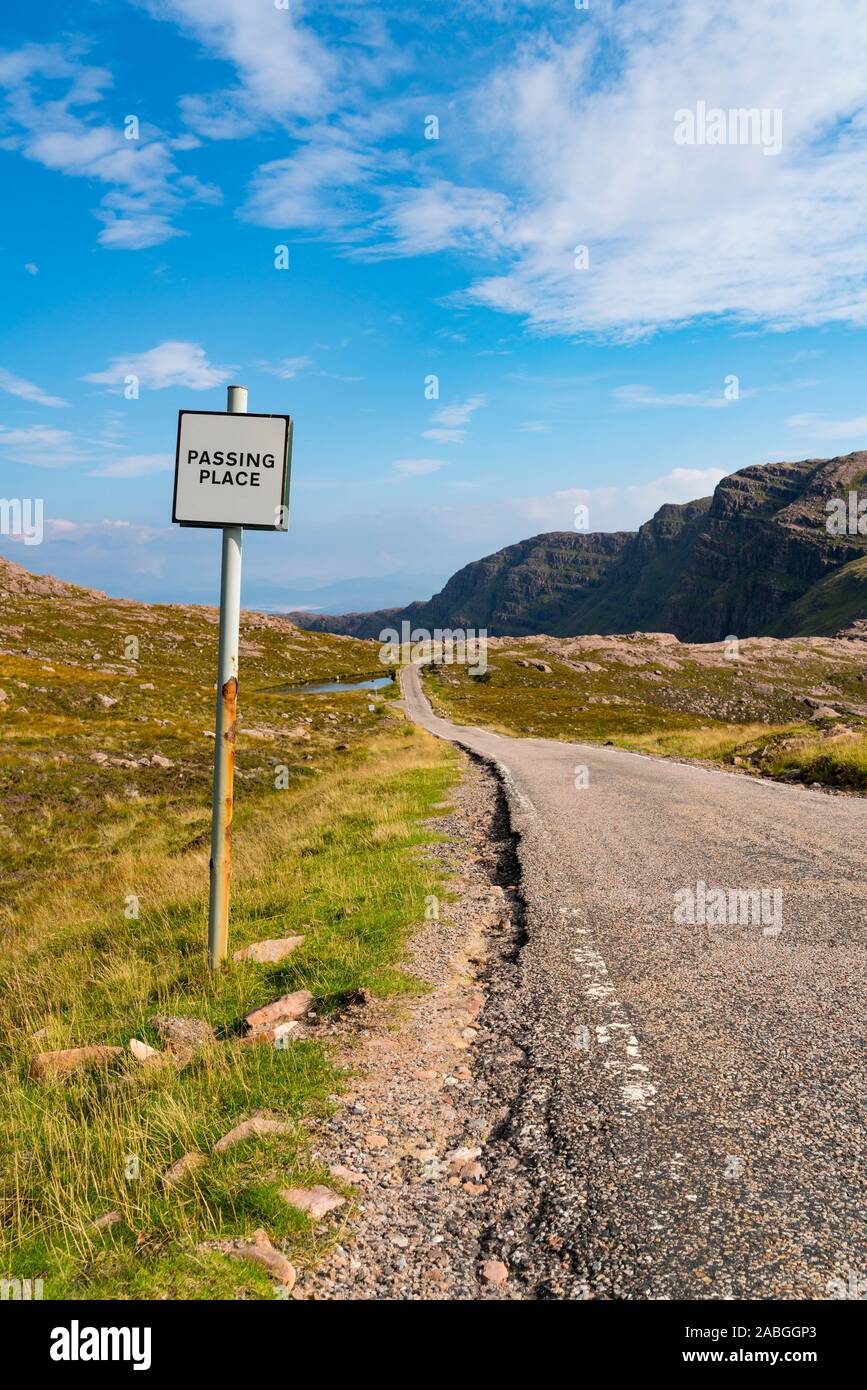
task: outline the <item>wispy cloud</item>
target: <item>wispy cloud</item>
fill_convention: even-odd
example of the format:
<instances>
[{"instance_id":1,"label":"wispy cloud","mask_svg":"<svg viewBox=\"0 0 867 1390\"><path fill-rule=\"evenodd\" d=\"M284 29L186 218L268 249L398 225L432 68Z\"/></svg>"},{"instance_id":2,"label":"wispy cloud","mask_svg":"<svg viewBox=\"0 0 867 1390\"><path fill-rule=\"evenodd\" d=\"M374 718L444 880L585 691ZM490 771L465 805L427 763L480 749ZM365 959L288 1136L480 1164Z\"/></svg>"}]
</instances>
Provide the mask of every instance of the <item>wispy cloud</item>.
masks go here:
<instances>
[{"instance_id":1,"label":"wispy cloud","mask_svg":"<svg viewBox=\"0 0 867 1390\"><path fill-rule=\"evenodd\" d=\"M89 476L115 478L133 478L159 472L170 472L174 465L173 455L158 453L152 454L128 455L111 461L95 469L89 471Z\"/></svg>"},{"instance_id":2,"label":"wispy cloud","mask_svg":"<svg viewBox=\"0 0 867 1390\"><path fill-rule=\"evenodd\" d=\"M442 459L428 458L406 458L394 461L392 467L396 472L404 476L411 477L421 476L433 473L446 466L448 461Z\"/></svg>"},{"instance_id":3,"label":"wispy cloud","mask_svg":"<svg viewBox=\"0 0 867 1390\"><path fill-rule=\"evenodd\" d=\"M657 391L651 387L638 384L619 386L611 391L612 396L618 404L631 408L643 407L670 408L686 407L693 408L716 409L725 408L736 403L736 398L727 397L720 391L706 390L695 392L666 393ZM754 393L745 391L738 393L738 397Z\"/></svg>"},{"instance_id":4,"label":"wispy cloud","mask_svg":"<svg viewBox=\"0 0 867 1390\"><path fill-rule=\"evenodd\" d=\"M867 322L867 251L862 232L867 211L867 188L859 174L867 147L862 77L867 55L867 29L851 30L851 10L844 0L832 0L820 10L787 0L771 12L741 0L697 11L688 1L648 0L639 16L626 7L599 7L593 25L545 44L526 45L483 84L475 107L488 153L500 156L500 178L509 191L509 208L495 252L507 269L474 279L466 298L524 317L536 331L547 334L598 334L628 340L710 315L786 328L806 324ZM784 110L783 152L770 159L755 145L685 146L673 142L674 112L711 95L714 105ZM589 267L576 269L573 251L579 244L589 249ZM616 69L604 63L605 51L617 53ZM602 63L606 80L593 80Z\"/></svg>"},{"instance_id":5,"label":"wispy cloud","mask_svg":"<svg viewBox=\"0 0 867 1390\"><path fill-rule=\"evenodd\" d=\"M458 147L441 144L436 163L413 160L393 148L395 103L376 103L384 138L343 110L331 121L317 120L299 151L259 169L244 216L271 226L298 227L333 239L357 257L417 256L452 251L471 254L477 264L452 302L480 305L523 318L532 331L546 335L586 335L630 342L658 331L712 318L779 329L831 323L867 324L867 185L861 175L867 151L863 75L867 62L867 25L853 23L851 0L829 0L821 7L783 0L771 12L749 0L713 4L698 17L690 0L648 0L639 8L600 4L591 22L552 28L496 49L495 68L456 85L448 94L449 119L466 135ZM701 99L732 108L765 108L784 112L782 150L769 159L759 144L687 145L674 143L675 113Z\"/></svg>"},{"instance_id":6,"label":"wispy cloud","mask_svg":"<svg viewBox=\"0 0 867 1390\"><path fill-rule=\"evenodd\" d=\"M11 462L46 468L60 468L94 461L94 452L79 441L71 432L42 425L35 425L26 427L10 429L0 425L0 450Z\"/></svg>"},{"instance_id":7,"label":"wispy cloud","mask_svg":"<svg viewBox=\"0 0 867 1390\"><path fill-rule=\"evenodd\" d=\"M677 468L666 474L645 482L588 488L577 487L530 498L510 504L524 512L525 519L530 525L560 530L573 529L575 507L581 504L589 510L589 530L635 529L666 503L684 503L712 493L716 485L725 474L718 468L695 469Z\"/></svg>"},{"instance_id":8,"label":"wispy cloud","mask_svg":"<svg viewBox=\"0 0 867 1390\"><path fill-rule=\"evenodd\" d=\"M251 5L248 0L139 0L156 19L174 21L210 53L235 65L237 85L222 93L187 96L181 106L188 123L202 137L213 139L236 138L250 133L261 124L298 116L312 117L327 111L333 104L340 86L340 62L329 46L316 36L304 20L301 6Z\"/></svg>"},{"instance_id":9,"label":"wispy cloud","mask_svg":"<svg viewBox=\"0 0 867 1390\"><path fill-rule=\"evenodd\" d=\"M453 429L434 427L422 432L422 437L432 440L439 443L452 444L459 444L464 442L466 435L466 431L462 429Z\"/></svg>"},{"instance_id":10,"label":"wispy cloud","mask_svg":"<svg viewBox=\"0 0 867 1390\"><path fill-rule=\"evenodd\" d=\"M60 408L68 406L69 402L59 397L50 395L34 384L13 374L6 369L0 368L0 389L18 398L49 408Z\"/></svg>"},{"instance_id":11,"label":"wispy cloud","mask_svg":"<svg viewBox=\"0 0 867 1390\"><path fill-rule=\"evenodd\" d=\"M313 366L313 359L308 356L297 356L289 358L285 358L274 364L264 363L260 364L262 370L281 379L288 380L294 378L301 372Z\"/></svg>"},{"instance_id":12,"label":"wispy cloud","mask_svg":"<svg viewBox=\"0 0 867 1390\"><path fill-rule=\"evenodd\" d=\"M829 440L860 439L867 443L867 415L841 420L829 420L813 414L797 414L789 417L786 422L787 426L815 438Z\"/></svg>"},{"instance_id":13,"label":"wispy cloud","mask_svg":"<svg viewBox=\"0 0 867 1390\"><path fill-rule=\"evenodd\" d=\"M178 146L153 126L141 125L135 138L126 138L125 127L102 118L99 111L113 80L108 70L83 63L70 44L30 44L0 55L0 90L5 94L4 146L51 170L106 186L108 190L95 214L104 225L97 241L108 249L143 249L181 234L171 219L191 201L218 202L219 191L178 170L173 151Z\"/></svg>"},{"instance_id":14,"label":"wispy cloud","mask_svg":"<svg viewBox=\"0 0 867 1390\"><path fill-rule=\"evenodd\" d=\"M114 356L105 370L86 375L82 380L120 390L126 378L135 377L142 388L156 390L182 386L194 390L207 390L227 383L235 370L230 366L219 366L210 362L204 348L198 343L179 340L168 340L142 353Z\"/></svg>"},{"instance_id":15,"label":"wispy cloud","mask_svg":"<svg viewBox=\"0 0 867 1390\"><path fill-rule=\"evenodd\" d=\"M466 428L475 412L487 405L487 397L483 395L474 395L461 402L456 402L439 406L433 414L434 425L421 433L423 437L442 443L455 444L463 443L466 437Z\"/></svg>"}]
</instances>

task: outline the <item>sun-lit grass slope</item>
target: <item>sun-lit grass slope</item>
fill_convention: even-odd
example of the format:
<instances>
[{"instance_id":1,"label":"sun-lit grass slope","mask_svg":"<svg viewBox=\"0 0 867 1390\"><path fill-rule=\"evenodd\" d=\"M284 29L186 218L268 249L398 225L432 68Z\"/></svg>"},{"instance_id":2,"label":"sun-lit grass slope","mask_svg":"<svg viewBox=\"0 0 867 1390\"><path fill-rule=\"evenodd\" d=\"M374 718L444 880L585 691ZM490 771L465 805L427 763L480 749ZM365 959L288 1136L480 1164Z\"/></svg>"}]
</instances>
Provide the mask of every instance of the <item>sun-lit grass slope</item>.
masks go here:
<instances>
[{"instance_id":1,"label":"sun-lit grass slope","mask_svg":"<svg viewBox=\"0 0 867 1390\"><path fill-rule=\"evenodd\" d=\"M323 1237L278 1197L279 1188L331 1179L310 1161L309 1127L341 1085L327 1046L313 1035L282 1050L240 1043L240 1020L250 1009L296 989L309 989L322 1016L360 989L390 994L416 988L401 966L407 932L423 917L425 895L449 891L417 848L432 838L423 823L456 774L452 750L405 723L389 702L364 692L331 696L273 693L275 685L382 674L373 644L298 632L282 619L243 616L230 950L270 937L304 935L305 944L279 964L237 964L212 977L205 962L216 629L213 611L119 603L44 581L25 582L7 566L0 633L0 885L0 1004L3 1275L45 1279L45 1297L274 1297L274 1284L262 1271L199 1245L264 1227L298 1265L314 1258ZM91 1044L126 1045L133 1036L161 1047L148 1021L153 1014L193 1015L214 1025L218 1039L182 1066L141 1066L128 1051L99 1067L48 1083L29 1078L32 1053ZM258 1138L213 1155L213 1142L257 1109L294 1122L291 1133ZM208 1160L170 1190L161 1181L166 1167L191 1150ZM95 1230L93 1221L111 1211L121 1215L113 1225Z\"/></svg>"},{"instance_id":2,"label":"sun-lit grass slope","mask_svg":"<svg viewBox=\"0 0 867 1390\"><path fill-rule=\"evenodd\" d=\"M867 641L828 638L748 639L733 645L682 644L669 634L637 633L622 637L492 639L489 645L487 674L473 677L464 666L446 665L428 671L425 686L436 708L459 723L483 723L513 734L613 744L662 754L713 760L776 777L867 791Z\"/></svg>"}]
</instances>

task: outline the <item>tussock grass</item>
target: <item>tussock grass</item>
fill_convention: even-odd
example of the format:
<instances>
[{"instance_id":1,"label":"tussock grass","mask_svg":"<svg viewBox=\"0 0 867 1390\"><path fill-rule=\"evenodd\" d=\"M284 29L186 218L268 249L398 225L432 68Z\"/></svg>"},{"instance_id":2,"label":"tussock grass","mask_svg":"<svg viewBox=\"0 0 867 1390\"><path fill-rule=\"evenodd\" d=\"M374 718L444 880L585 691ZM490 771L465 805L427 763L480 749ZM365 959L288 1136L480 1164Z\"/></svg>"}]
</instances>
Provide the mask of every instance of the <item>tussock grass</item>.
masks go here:
<instances>
[{"instance_id":1,"label":"tussock grass","mask_svg":"<svg viewBox=\"0 0 867 1390\"><path fill-rule=\"evenodd\" d=\"M135 833L119 852L81 871L87 892L70 892L68 883L44 884L4 961L0 986L3 1062L2 1100L4 1268L19 1277L44 1277L47 1295L161 1296L172 1258L184 1252L183 1296L210 1296L224 1285L209 1266L226 1258L196 1253L199 1241L267 1228L272 1237L296 1237L301 1260L314 1254L306 1219L290 1212L276 1195L278 1188L328 1178L309 1163L306 1123L324 1110L339 1081L322 1044L302 1041L282 1051L233 1042L243 1014L287 991L307 987L326 1011L356 988L396 994L418 987L400 966L407 929L423 917L425 894L448 890L412 850L431 838L420 821L446 792L454 769L450 753L420 732L407 739L381 734L351 763L335 767L313 785L278 793L237 817L231 948L270 936L305 934L305 944L284 963L268 966L246 962L213 976L205 966L207 850L197 848L174 858L165 856L167 826L135 807ZM192 1014L212 1022L223 1041L202 1051L185 1069L140 1067L128 1053L106 1067L41 1085L27 1079L26 1062L31 1052L99 1042L125 1044L133 1035L158 1046L147 1021L152 1013ZM255 1140L215 1157L167 1194L160 1174L187 1150L209 1151L217 1139L257 1107L299 1120L297 1134ZM261 1279L232 1263L231 1286L264 1292ZM106 1232L93 1232L92 1221L106 1211L120 1211L122 1220ZM133 890L140 899L139 918L124 917L124 901Z\"/></svg>"},{"instance_id":2,"label":"tussock grass","mask_svg":"<svg viewBox=\"0 0 867 1390\"><path fill-rule=\"evenodd\" d=\"M629 740L614 739L615 743L641 751L714 761L744 767L779 780L788 780L867 791L867 732L840 734L798 726L739 726L726 730L687 730L672 734L652 734Z\"/></svg>"},{"instance_id":3,"label":"tussock grass","mask_svg":"<svg viewBox=\"0 0 867 1390\"><path fill-rule=\"evenodd\" d=\"M822 741L814 737L795 738L790 747L770 748L766 762L770 774L785 779L819 783L867 792L867 733L851 737L830 737Z\"/></svg>"},{"instance_id":4,"label":"tussock grass","mask_svg":"<svg viewBox=\"0 0 867 1390\"><path fill-rule=\"evenodd\" d=\"M230 952L265 937L304 934L306 943L280 965L239 963L214 976L206 968L209 835L216 634L212 611L26 595L4 595L0 720L0 1277L43 1278L46 1298L273 1298L273 1284L263 1272L199 1245L265 1228L299 1266L315 1258L327 1238L279 1199L279 1188L332 1179L310 1160L310 1123L328 1110L343 1081L325 1044L313 1037L281 1050L239 1043L242 1015L290 990L310 989L320 1013L334 1009L355 989L397 995L420 987L402 967L407 934L423 917L426 894L449 895L433 864L416 851L432 837L423 823L455 777L456 755L368 693L320 696L274 691L276 684L378 675L375 645L298 632L277 620L243 617ZM127 1051L106 1065L44 1084L29 1079L28 1060L34 1052L98 1043L126 1046L132 1036L161 1047L147 1020L170 1012L210 1021L220 1039L183 1067L141 1067ZM212 1144L256 1109L293 1121L292 1133L250 1140L216 1156ZM161 1174L180 1156L195 1149L209 1156L206 1164L166 1191ZM128 635L141 639L138 660L123 656ZM94 1231L95 1218L118 1211L117 1224ZM154 751L173 762L169 769L149 764ZM278 791L274 772L282 766L288 785Z\"/></svg>"},{"instance_id":5,"label":"tussock grass","mask_svg":"<svg viewBox=\"0 0 867 1390\"><path fill-rule=\"evenodd\" d=\"M861 644L840 644L833 657L822 656L804 639L778 645L772 653L751 653L743 663L697 661L682 647L673 666L663 665L672 648L654 650L622 639L622 650L636 661L606 661L607 649L570 650L571 660L593 660L598 670L577 671L544 641L520 646L520 657L541 657L550 667L548 673L517 663L518 652L493 649L486 682L475 681L456 665L428 672L425 685L437 711L459 723L479 723L506 734L612 745L644 752L738 766L771 778L819 784L866 792L867 723L864 704L867 669ZM805 696L818 687L823 699L849 713L805 723ZM839 717L845 717L847 724L838 730Z\"/></svg>"}]
</instances>

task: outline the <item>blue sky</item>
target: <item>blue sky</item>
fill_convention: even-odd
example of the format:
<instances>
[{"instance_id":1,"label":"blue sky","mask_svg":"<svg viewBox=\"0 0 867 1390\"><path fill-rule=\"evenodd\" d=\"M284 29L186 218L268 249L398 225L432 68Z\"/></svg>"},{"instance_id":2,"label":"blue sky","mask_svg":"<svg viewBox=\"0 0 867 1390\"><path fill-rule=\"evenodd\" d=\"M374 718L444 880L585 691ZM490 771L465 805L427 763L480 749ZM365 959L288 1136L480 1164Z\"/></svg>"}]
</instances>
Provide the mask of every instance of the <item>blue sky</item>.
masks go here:
<instances>
[{"instance_id":1,"label":"blue sky","mask_svg":"<svg viewBox=\"0 0 867 1390\"><path fill-rule=\"evenodd\" d=\"M0 54L0 287L0 497L44 499L43 544L0 535L0 552L34 569L134 597L215 600L219 537L171 527L171 470L178 408L223 409L227 382L247 384L251 410L290 412L296 421L290 534L247 537L244 601L272 605L303 600L367 606L425 596L461 564L538 531L572 528L576 504L587 505L591 529L635 528L662 503L706 495L722 474L765 460L841 454L867 443L864 366L867 307L867 3L608 3L452 3L426 7L261 0L147 0L65 5L51 1L12 14ZM677 144L675 112L700 104L780 112L782 143ZM135 374L140 394L126 400L122 381ZM275 247L286 245L289 269L275 268ZM439 399L426 399L425 379L438 376Z\"/></svg>"}]
</instances>

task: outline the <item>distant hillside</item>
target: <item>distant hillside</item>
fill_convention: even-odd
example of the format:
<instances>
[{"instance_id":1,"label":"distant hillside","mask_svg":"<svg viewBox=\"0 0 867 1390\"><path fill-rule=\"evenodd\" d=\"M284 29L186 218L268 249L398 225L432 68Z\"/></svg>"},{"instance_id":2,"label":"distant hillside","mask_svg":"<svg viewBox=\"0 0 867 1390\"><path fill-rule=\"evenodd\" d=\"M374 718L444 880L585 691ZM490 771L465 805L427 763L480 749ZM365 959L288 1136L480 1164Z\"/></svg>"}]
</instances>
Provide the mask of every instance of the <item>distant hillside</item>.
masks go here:
<instances>
[{"instance_id":1,"label":"distant hillside","mask_svg":"<svg viewBox=\"0 0 867 1390\"><path fill-rule=\"evenodd\" d=\"M712 496L682 505L666 504L636 532L592 533L553 532L525 540L463 567L434 598L405 607L336 616L291 613L291 619L306 629L376 638L381 630L407 620L420 629L480 627L497 636L611 634L639 630L672 632L687 642L719 641L726 636L833 634L867 621L867 536L829 536L825 502L854 490L867 498L867 451L842 457L752 466L722 479Z\"/></svg>"}]
</instances>

